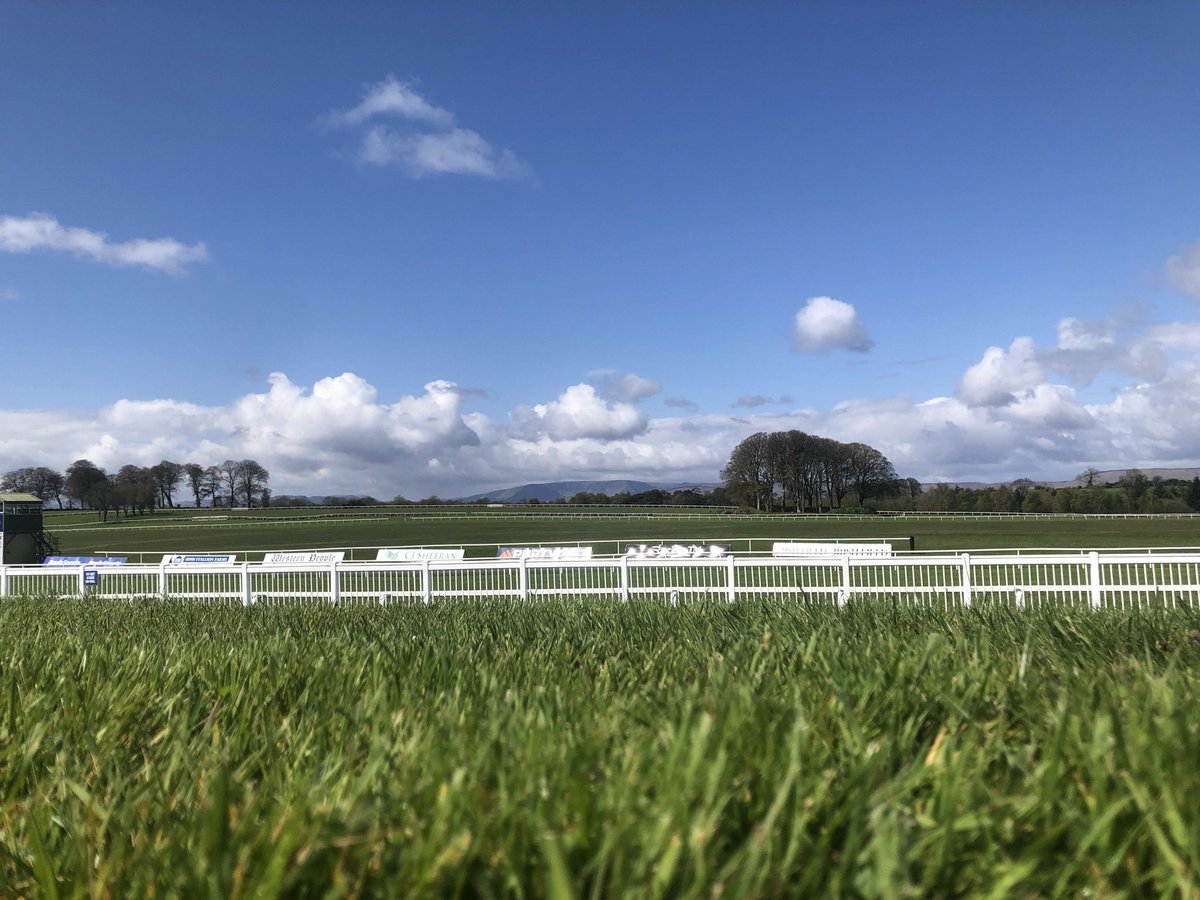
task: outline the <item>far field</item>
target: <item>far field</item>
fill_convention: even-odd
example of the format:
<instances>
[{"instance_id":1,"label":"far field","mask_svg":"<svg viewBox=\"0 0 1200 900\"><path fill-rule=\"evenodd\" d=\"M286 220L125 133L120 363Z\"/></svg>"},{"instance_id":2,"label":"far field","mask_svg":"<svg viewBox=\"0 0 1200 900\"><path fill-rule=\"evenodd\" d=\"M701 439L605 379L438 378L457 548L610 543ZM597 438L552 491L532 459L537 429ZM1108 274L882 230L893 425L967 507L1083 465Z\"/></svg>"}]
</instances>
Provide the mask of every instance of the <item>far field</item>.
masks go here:
<instances>
[{"instance_id":1,"label":"far field","mask_svg":"<svg viewBox=\"0 0 1200 900\"><path fill-rule=\"evenodd\" d=\"M558 507L487 509L376 507L347 509L175 510L100 522L92 512L48 512L45 526L59 538L63 555L118 554L136 559L171 552L236 552L253 555L254 551L316 549L349 550L347 558L374 559L374 548L392 546L468 546L468 556L493 556L497 545L591 543L599 554L622 552L627 542L673 541L732 543L734 551L769 551L772 539L890 539L897 550L908 550L911 541L917 552L1023 548L1108 549L1138 547L1200 547L1200 517L1023 517L955 516L933 517L735 515L674 508L588 508L583 510Z\"/></svg>"}]
</instances>

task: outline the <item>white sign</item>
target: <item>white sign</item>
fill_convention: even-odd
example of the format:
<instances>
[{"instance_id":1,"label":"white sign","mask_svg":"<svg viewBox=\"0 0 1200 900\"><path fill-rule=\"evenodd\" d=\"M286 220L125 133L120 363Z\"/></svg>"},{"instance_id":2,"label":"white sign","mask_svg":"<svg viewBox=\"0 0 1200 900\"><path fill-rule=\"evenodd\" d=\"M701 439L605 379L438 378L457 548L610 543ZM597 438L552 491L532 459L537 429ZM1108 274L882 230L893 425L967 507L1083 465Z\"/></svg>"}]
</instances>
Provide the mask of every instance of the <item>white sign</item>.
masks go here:
<instances>
[{"instance_id":1,"label":"white sign","mask_svg":"<svg viewBox=\"0 0 1200 900\"><path fill-rule=\"evenodd\" d=\"M626 546L625 556L631 559L714 559L726 557L729 548L719 545L681 544L659 545L639 544Z\"/></svg>"},{"instance_id":2,"label":"white sign","mask_svg":"<svg viewBox=\"0 0 1200 900\"><path fill-rule=\"evenodd\" d=\"M431 548L409 547L407 548L386 548L378 550L377 561L405 562L410 561L448 561L463 560L466 551L462 548Z\"/></svg>"},{"instance_id":3,"label":"white sign","mask_svg":"<svg viewBox=\"0 0 1200 900\"><path fill-rule=\"evenodd\" d=\"M817 542L775 542L771 553L775 557L794 557L849 556L890 557L894 553L889 543L839 543Z\"/></svg>"},{"instance_id":4,"label":"white sign","mask_svg":"<svg viewBox=\"0 0 1200 900\"><path fill-rule=\"evenodd\" d=\"M264 555L263 565L306 565L329 564L344 561L344 551L301 552L271 552Z\"/></svg>"},{"instance_id":5,"label":"white sign","mask_svg":"<svg viewBox=\"0 0 1200 900\"><path fill-rule=\"evenodd\" d=\"M179 554L169 554L163 556L162 565L218 565L231 564L236 561L236 556L232 554L215 554L209 555L197 554L193 555Z\"/></svg>"},{"instance_id":6,"label":"white sign","mask_svg":"<svg viewBox=\"0 0 1200 900\"><path fill-rule=\"evenodd\" d=\"M593 547L498 547L497 557L503 559L561 560L584 560L591 559L593 554Z\"/></svg>"}]
</instances>

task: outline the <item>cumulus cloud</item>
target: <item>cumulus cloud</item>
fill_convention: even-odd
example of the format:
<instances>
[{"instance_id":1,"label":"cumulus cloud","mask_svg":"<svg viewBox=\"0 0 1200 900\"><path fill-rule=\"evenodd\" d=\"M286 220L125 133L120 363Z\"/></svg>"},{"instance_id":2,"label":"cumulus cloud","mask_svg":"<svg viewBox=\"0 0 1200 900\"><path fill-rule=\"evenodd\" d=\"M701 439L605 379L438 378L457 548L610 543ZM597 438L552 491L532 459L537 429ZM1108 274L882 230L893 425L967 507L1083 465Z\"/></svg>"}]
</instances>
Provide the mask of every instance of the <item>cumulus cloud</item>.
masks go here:
<instances>
[{"instance_id":1,"label":"cumulus cloud","mask_svg":"<svg viewBox=\"0 0 1200 900\"><path fill-rule=\"evenodd\" d=\"M464 409L466 392L451 382L436 379L414 394L390 401L361 376L346 372L303 387L281 373L271 374L264 389L215 407L168 399L121 400L90 414L0 410L0 472L26 465L48 465L62 470L75 458L86 457L112 471L127 463L150 466L163 458L209 465L227 458L256 458L271 471L275 493L370 493L380 497L460 496L530 481L627 477L666 481L713 481L735 443L754 431L800 430L845 441L862 441L882 449L901 474L924 480L1010 480L1016 477L1068 477L1087 466L1187 466L1200 457L1200 325L1146 332L1138 340L1186 334L1192 355L1169 366L1160 379L1128 383L1103 403L1084 403L1070 386L1030 377L1038 351L1028 339L1015 341L975 392L921 399L905 395L843 401L826 410L802 409L779 413L704 414L677 402L663 401L683 413L650 419L632 404L602 397L592 384L573 384L548 403L513 408L506 421Z\"/></svg>"},{"instance_id":2,"label":"cumulus cloud","mask_svg":"<svg viewBox=\"0 0 1200 900\"><path fill-rule=\"evenodd\" d=\"M1165 266L1165 272L1168 282L1179 291L1190 296L1200 299L1200 241L1168 259Z\"/></svg>"},{"instance_id":3,"label":"cumulus cloud","mask_svg":"<svg viewBox=\"0 0 1200 900\"><path fill-rule=\"evenodd\" d=\"M389 76L380 83L366 86L362 100L352 108L327 114L322 121L329 126L353 128L361 133L357 155L358 162L374 166L398 165L412 178L443 174L460 174L495 179L523 178L531 174L531 170L508 149L497 149L477 132L457 125L452 112L428 102L412 85Z\"/></svg>"},{"instance_id":4,"label":"cumulus cloud","mask_svg":"<svg viewBox=\"0 0 1200 900\"><path fill-rule=\"evenodd\" d=\"M844 349L856 352L867 352L874 345L852 304L825 296L810 298L802 310L796 313L793 332L794 349L805 352L822 352L833 349Z\"/></svg>"},{"instance_id":5,"label":"cumulus cloud","mask_svg":"<svg viewBox=\"0 0 1200 900\"><path fill-rule=\"evenodd\" d=\"M967 369L959 383L957 395L972 406L1001 406L1015 402L1019 394L1032 388L1044 378L1044 370L1038 361L1034 342L1029 337L1021 337L1014 340L1007 351L998 347L989 347L979 362Z\"/></svg>"},{"instance_id":6,"label":"cumulus cloud","mask_svg":"<svg viewBox=\"0 0 1200 900\"><path fill-rule=\"evenodd\" d=\"M646 431L647 416L630 403L605 401L591 384L577 384L568 388L556 400L530 407L522 406L515 409L510 415L515 435L533 440L546 436L554 440L600 439L609 440L632 437Z\"/></svg>"},{"instance_id":7,"label":"cumulus cloud","mask_svg":"<svg viewBox=\"0 0 1200 900\"><path fill-rule=\"evenodd\" d=\"M0 216L0 250L12 253L27 253L37 250L61 251L75 256L118 267L141 266L174 275L181 274L185 266L208 258L208 251L203 243L186 245L171 238L146 239L138 238L122 242L111 242L104 233L81 228L64 226L48 213L35 212L23 217Z\"/></svg>"}]
</instances>

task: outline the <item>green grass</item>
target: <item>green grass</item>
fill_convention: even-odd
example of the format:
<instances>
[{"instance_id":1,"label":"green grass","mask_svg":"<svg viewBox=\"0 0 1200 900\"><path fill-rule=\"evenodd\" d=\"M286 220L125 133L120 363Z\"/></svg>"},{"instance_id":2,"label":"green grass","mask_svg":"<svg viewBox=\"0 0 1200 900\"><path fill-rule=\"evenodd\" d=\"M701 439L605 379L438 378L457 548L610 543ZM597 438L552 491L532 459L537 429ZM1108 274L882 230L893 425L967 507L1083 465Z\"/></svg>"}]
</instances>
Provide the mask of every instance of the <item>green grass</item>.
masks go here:
<instances>
[{"instance_id":1,"label":"green grass","mask_svg":"<svg viewBox=\"0 0 1200 900\"><path fill-rule=\"evenodd\" d=\"M557 512L518 517L483 510L460 516L402 513L393 508L353 510L257 510L247 513L196 514L195 510L163 512L100 524L91 513L51 513L45 526L60 538L62 552L68 556L112 552L157 554L179 551L228 551L480 544L479 555L493 554L497 544L597 542L597 552L613 552L625 542L650 540L723 541L734 539L894 538L898 547L906 547L909 534L920 551L1047 547L1086 549L1133 547L1200 547L1200 518L979 518L919 519L717 515L674 518L670 510L636 511L634 516L570 516ZM373 553L361 553L355 558L373 558Z\"/></svg>"},{"instance_id":2,"label":"green grass","mask_svg":"<svg viewBox=\"0 0 1200 900\"><path fill-rule=\"evenodd\" d=\"M429 896L674 897L814 895L897 896L1194 896L1200 893L1199 626L1195 612L1025 612L985 607L947 612L856 602L845 610L751 602L689 605L483 602L345 609L316 605L288 609L25 599L0 603L0 896Z\"/></svg>"}]
</instances>

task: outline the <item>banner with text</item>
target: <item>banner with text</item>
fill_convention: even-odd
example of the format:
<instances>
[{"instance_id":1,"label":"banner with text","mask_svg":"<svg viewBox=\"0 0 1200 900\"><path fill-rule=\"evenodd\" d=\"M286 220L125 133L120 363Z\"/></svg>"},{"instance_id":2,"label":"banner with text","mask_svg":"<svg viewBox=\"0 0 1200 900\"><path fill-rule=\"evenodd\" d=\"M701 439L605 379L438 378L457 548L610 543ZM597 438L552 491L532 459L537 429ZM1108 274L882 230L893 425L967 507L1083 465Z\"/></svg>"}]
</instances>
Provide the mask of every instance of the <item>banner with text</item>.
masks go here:
<instances>
[{"instance_id":1,"label":"banner with text","mask_svg":"<svg viewBox=\"0 0 1200 900\"><path fill-rule=\"evenodd\" d=\"M624 555L631 559L716 559L725 557L728 553L728 547L720 545L683 544L659 545L638 544L628 545Z\"/></svg>"},{"instance_id":2,"label":"banner with text","mask_svg":"<svg viewBox=\"0 0 1200 900\"><path fill-rule=\"evenodd\" d=\"M115 566L124 565L127 561L128 557L82 557L50 556L44 560L43 565L50 567L76 567L85 565L92 566Z\"/></svg>"},{"instance_id":3,"label":"banner with text","mask_svg":"<svg viewBox=\"0 0 1200 900\"><path fill-rule=\"evenodd\" d=\"M893 555L893 551L889 543L837 543L815 542L777 542L773 544L772 553L774 557L866 556L875 557L889 557Z\"/></svg>"},{"instance_id":4,"label":"banner with text","mask_svg":"<svg viewBox=\"0 0 1200 900\"><path fill-rule=\"evenodd\" d=\"M409 547L407 548L383 548L378 551L377 561L403 562L416 561L455 561L464 559L465 553L464 548L431 548Z\"/></svg>"},{"instance_id":5,"label":"banner with text","mask_svg":"<svg viewBox=\"0 0 1200 900\"><path fill-rule=\"evenodd\" d=\"M305 552L292 551L290 552L271 552L264 555L263 564L269 566L330 564L344 561L344 551Z\"/></svg>"},{"instance_id":6,"label":"banner with text","mask_svg":"<svg viewBox=\"0 0 1200 900\"><path fill-rule=\"evenodd\" d=\"M503 559L556 560L587 560L593 557L593 547L585 547L498 547L497 557Z\"/></svg>"}]
</instances>

